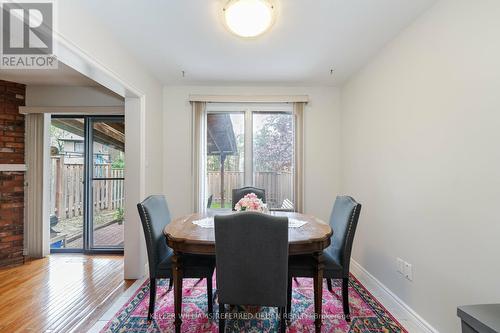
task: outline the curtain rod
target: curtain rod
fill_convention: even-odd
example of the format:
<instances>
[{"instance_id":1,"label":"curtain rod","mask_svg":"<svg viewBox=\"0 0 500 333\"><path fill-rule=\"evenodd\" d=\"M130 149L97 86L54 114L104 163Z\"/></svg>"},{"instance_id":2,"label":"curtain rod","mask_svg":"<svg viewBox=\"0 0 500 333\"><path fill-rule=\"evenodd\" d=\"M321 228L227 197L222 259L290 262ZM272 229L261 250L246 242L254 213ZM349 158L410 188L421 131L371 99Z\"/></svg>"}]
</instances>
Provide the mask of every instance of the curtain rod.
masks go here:
<instances>
[{"instance_id":1,"label":"curtain rod","mask_svg":"<svg viewBox=\"0 0 500 333\"><path fill-rule=\"evenodd\" d=\"M22 114L40 113L61 114L65 114L72 115L70 114L85 115L124 115L124 106L59 106L55 107L35 106L21 106L18 111Z\"/></svg>"},{"instance_id":2,"label":"curtain rod","mask_svg":"<svg viewBox=\"0 0 500 333\"><path fill-rule=\"evenodd\" d=\"M189 95L189 102L206 102L229 103L287 103L302 102L307 103L309 99L308 95L195 95Z\"/></svg>"}]
</instances>

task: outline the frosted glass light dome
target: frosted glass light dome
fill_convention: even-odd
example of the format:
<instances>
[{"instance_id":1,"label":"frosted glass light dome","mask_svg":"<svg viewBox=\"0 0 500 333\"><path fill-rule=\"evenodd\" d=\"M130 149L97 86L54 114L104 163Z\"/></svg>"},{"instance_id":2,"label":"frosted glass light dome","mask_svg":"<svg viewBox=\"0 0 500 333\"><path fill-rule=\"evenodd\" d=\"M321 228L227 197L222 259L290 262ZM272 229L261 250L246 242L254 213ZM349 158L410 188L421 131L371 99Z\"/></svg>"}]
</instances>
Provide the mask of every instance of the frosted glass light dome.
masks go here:
<instances>
[{"instance_id":1,"label":"frosted glass light dome","mask_svg":"<svg viewBox=\"0 0 500 333\"><path fill-rule=\"evenodd\" d=\"M226 25L231 32L241 37L255 37L260 35L269 29L273 22L274 18L274 7L268 0L230 0L224 9L224 17Z\"/></svg>"}]
</instances>

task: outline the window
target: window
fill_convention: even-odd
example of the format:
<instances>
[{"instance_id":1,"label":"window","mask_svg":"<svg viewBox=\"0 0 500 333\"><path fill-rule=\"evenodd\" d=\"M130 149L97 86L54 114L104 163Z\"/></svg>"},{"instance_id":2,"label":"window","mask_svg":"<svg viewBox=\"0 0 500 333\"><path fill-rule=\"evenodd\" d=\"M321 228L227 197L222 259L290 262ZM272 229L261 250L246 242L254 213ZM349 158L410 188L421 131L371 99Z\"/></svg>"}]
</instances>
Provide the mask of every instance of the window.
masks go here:
<instances>
[{"instance_id":1,"label":"window","mask_svg":"<svg viewBox=\"0 0 500 333\"><path fill-rule=\"evenodd\" d=\"M74 152L81 153L85 152L84 151L84 143L82 142L75 142L75 147Z\"/></svg>"},{"instance_id":2,"label":"window","mask_svg":"<svg viewBox=\"0 0 500 333\"><path fill-rule=\"evenodd\" d=\"M294 209L294 182L295 128L292 104L221 104L211 103L206 105L206 149L205 195L203 201L207 203L207 207L213 209L232 209L232 189L248 186L253 186L265 189L267 205L271 209Z\"/></svg>"},{"instance_id":3,"label":"window","mask_svg":"<svg viewBox=\"0 0 500 333\"><path fill-rule=\"evenodd\" d=\"M287 112L253 112L253 135L252 139L253 159L253 182L254 186L265 189L269 208L293 208L293 181L294 141L293 118L291 113Z\"/></svg>"}]
</instances>

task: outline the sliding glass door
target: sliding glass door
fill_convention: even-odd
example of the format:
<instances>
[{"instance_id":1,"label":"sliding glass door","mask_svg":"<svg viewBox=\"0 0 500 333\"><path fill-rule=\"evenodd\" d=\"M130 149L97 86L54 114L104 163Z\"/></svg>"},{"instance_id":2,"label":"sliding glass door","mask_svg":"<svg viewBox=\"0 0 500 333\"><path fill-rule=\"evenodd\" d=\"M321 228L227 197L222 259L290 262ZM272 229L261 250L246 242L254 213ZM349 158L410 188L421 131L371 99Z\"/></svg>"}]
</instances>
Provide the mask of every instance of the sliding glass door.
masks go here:
<instances>
[{"instance_id":1,"label":"sliding glass door","mask_svg":"<svg viewBox=\"0 0 500 333\"><path fill-rule=\"evenodd\" d=\"M84 247L83 237L84 231L84 169L85 151L84 147L85 133L85 121L84 117L70 118L53 118L50 131L51 136L50 159L51 170L50 203L50 244L51 250L67 250L82 251Z\"/></svg>"},{"instance_id":2,"label":"sliding glass door","mask_svg":"<svg viewBox=\"0 0 500 333\"><path fill-rule=\"evenodd\" d=\"M244 186L245 182L245 162L244 140L245 136L245 113L239 112L216 112L207 114L207 178L206 182L209 195L207 199L207 207L214 209L231 209L231 189Z\"/></svg>"},{"instance_id":3,"label":"sliding glass door","mask_svg":"<svg viewBox=\"0 0 500 333\"><path fill-rule=\"evenodd\" d=\"M84 116L80 117L58 116L52 118L51 133L51 160L52 170L51 193L51 252L123 252L124 196L124 161L125 147L124 116Z\"/></svg>"},{"instance_id":4,"label":"sliding glass door","mask_svg":"<svg viewBox=\"0 0 500 333\"><path fill-rule=\"evenodd\" d=\"M91 227L89 236L89 244L92 249L111 248L123 248L124 235L123 231L124 207L124 165L125 143L124 120L119 118L93 118L89 120L90 141L89 147L92 151L92 159L90 169L91 173L89 176L92 180L90 186L89 200L92 207L89 218Z\"/></svg>"},{"instance_id":5,"label":"sliding glass door","mask_svg":"<svg viewBox=\"0 0 500 333\"><path fill-rule=\"evenodd\" d=\"M253 119L252 124L253 130L252 143L253 163L252 167L253 173L253 183L255 187L266 189L267 204L270 209L294 209L293 187L294 157L294 140L293 117L290 112L253 112Z\"/></svg>"},{"instance_id":6,"label":"sliding glass door","mask_svg":"<svg viewBox=\"0 0 500 333\"><path fill-rule=\"evenodd\" d=\"M232 190L245 186L253 186L265 189L268 208L294 210L294 120L291 105L287 104L208 104L206 129L207 133L206 154L206 197L207 207L211 209L231 209Z\"/></svg>"}]
</instances>

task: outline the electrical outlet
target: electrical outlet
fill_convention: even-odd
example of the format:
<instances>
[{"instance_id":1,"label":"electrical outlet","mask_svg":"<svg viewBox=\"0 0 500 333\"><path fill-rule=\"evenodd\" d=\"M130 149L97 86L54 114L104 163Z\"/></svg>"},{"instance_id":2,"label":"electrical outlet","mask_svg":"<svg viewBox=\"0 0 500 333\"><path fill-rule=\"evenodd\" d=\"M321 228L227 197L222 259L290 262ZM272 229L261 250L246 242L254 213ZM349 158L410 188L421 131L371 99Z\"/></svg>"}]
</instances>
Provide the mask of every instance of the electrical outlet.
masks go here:
<instances>
[{"instance_id":1,"label":"electrical outlet","mask_svg":"<svg viewBox=\"0 0 500 333\"><path fill-rule=\"evenodd\" d=\"M397 272L400 272L398 273L403 274L404 268L404 261L400 258L398 258L400 257L396 258L397 266Z\"/></svg>"},{"instance_id":2,"label":"electrical outlet","mask_svg":"<svg viewBox=\"0 0 500 333\"><path fill-rule=\"evenodd\" d=\"M403 274L407 280L411 281L413 280L412 265L406 262L404 264L404 270Z\"/></svg>"}]
</instances>

